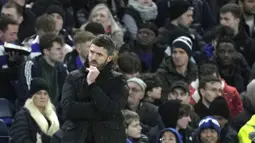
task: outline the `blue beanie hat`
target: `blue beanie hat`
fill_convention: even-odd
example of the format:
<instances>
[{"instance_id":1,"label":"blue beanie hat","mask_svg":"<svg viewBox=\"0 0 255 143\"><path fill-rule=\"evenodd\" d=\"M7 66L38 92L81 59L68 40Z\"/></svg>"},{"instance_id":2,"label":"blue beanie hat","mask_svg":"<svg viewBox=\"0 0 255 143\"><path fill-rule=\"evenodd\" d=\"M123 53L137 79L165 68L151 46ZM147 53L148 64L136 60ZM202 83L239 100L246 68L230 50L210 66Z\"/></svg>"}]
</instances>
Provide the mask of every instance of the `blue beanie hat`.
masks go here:
<instances>
[{"instance_id":1,"label":"blue beanie hat","mask_svg":"<svg viewBox=\"0 0 255 143\"><path fill-rule=\"evenodd\" d=\"M219 136L221 132L221 130L220 125L218 121L213 117L212 116L208 116L206 117L199 122L199 129L198 133L199 131L199 135L203 129L209 129L207 128L215 129Z\"/></svg>"},{"instance_id":2,"label":"blue beanie hat","mask_svg":"<svg viewBox=\"0 0 255 143\"><path fill-rule=\"evenodd\" d=\"M161 141L162 136L165 132L169 132L168 131L173 133L175 135L177 143L182 143L182 138L178 131L176 129L172 128L166 128L164 129L160 132L158 136L157 141L156 143L160 143Z\"/></svg>"}]
</instances>

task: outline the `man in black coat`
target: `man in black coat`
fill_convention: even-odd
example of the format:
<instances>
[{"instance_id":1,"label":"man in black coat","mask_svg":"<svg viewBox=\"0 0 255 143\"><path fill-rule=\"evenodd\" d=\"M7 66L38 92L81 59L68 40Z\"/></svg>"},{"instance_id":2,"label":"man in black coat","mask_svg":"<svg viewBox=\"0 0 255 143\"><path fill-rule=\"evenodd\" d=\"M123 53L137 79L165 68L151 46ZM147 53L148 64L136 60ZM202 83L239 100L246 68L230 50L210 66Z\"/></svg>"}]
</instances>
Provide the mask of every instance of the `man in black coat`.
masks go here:
<instances>
[{"instance_id":1,"label":"man in black coat","mask_svg":"<svg viewBox=\"0 0 255 143\"><path fill-rule=\"evenodd\" d=\"M111 39L104 35L100 35L94 39L89 47L88 64L87 61L82 69L72 72L67 78L63 88L63 94L62 103L63 109L66 119L62 129L64 134L62 139L63 143L73 141L77 143L124 143L126 140L125 131L123 123L124 120L121 111L125 106L127 98L126 89L126 83L122 75L119 74L112 71L112 61L115 48L114 44Z\"/></svg>"}]
</instances>

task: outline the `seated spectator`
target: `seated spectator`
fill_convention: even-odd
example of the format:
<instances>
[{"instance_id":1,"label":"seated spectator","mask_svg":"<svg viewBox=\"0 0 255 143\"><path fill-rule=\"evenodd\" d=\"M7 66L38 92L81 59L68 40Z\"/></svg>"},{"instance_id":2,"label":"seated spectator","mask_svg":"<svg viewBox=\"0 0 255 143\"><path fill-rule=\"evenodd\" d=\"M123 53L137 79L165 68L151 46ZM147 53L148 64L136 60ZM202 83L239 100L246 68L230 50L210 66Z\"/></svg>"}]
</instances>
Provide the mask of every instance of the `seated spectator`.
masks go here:
<instances>
[{"instance_id":1,"label":"seated spectator","mask_svg":"<svg viewBox=\"0 0 255 143\"><path fill-rule=\"evenodd\" d=\"M194 143L220 143L220 136L221 130L219 122L217 120L210 116L208 116L206 117L200 121L199 126L197 129L196 133L195 131Z\"/></svg>"},{"instance_id":2,"label":"seated spectator","mask_svg":"<svg viewBox=\"0 0 255 143\"><path fill-rule=\"evenodd\" d=\"M138 27L137 37L136 40L132 41L131 41L127 44L123 45L120 50L120 53L127 52L134 52L139 58L141 62L142 66L142 72L155 72L158 68L162 61L165 56L165 48L162 48L157 45L156 40L157 35L158 31L157 26L156 28L155 24L151 23L148 22L143 24Z\"/></svg>"},{"instance_id":3,"label":"seated spectator","mask_svg":"<svg viewBox=\"0 0 255 143\"><path fill-rule=\"evenodd\" d=\"M148 135L150 142L150 143L154 143L157 142L157 136L160 131L166 128L173 128L175 129L181 134L182 138L182 142L189 142L193 139L191 137L192 129L188 127L189 122L191 122L190 114L193 110L192 106L191 106L188 104L182 103L182 101L178 100L172 100L165 103L159 107L159 111L158 111L161 117L161 122L157 126L152 128L148 134Z\"/></svg>"},{"instance_id":4,"label":"seated spectator","mask_svg":"<svg viewBox=\"0 0 255 143\"><path fill-rule=\"evenodd\" d=\"M157 5L151 0L147 1L141 0L128 0L128 4L123 16L122 21L127 29L130 35L130 39L135 40L137 36L138 31L138 27L144 23L145 22L151 21L155 20L158 14Z\"/></svg>"},{"instance_id":5,"label":"seated spectator","mask_svg":"<svg viewBox=\"0 0 255 143\"><path fill-rule=\"evenodd\" d=\"M190 60L192 56L192 42L189 37L183 36L178 38L173 42L172 47L172 55L171 57L167 57L165 58L160 66L157 71L157 74L161 80L162 84L163 92L163 96L167 96L165 90L169 88L173 82L180 80L182 80L189 84L197 78L197 68L195 64Z\"/></svg>"},{"instance_id":6,"label":"seated spectator","mask_svg":"<svg viewBox=\"0 0 255 143\"><path fill-rule=\"evenodd\" d=\"M83 67L88 55L89 50L89 46L91 43L91 42L95 37L92 33L83 31L82 31L78 33L74 36L74 48L76 49L66 55L64 61L64 62L67 66L69 72L73 71L77 69L79 69Z\"/></svg>"},{"instance_id":7,"label":"seated spectator","mask_svg":"<svg viewBox=\"0 0 255 143\"><path fill-rule=\"evenodd\" d=\"M124 54L120 54L118 59L117 62L118 66L117 70L125 75L126 75L127 78L131 78L139 76L141 69L141 64L139 59L137 55L133 53L122 53Z\"/></svg>"},{"instance_id":8,"label":"seated spectator","mask_svg":"<svg viewBox=\"0 0 255 143\"><path fill-rule=\"evenodd\" d=\"M98 4L91 10L89 18L87 23L83 24L81 27L82 30L84 30L84 29L88 23L93 22L99 23L102 24L106 33L107 34L111 35L112 38L115 43L117 48L119 49L123 44L123 37L124 35L122 30L115 20L114 20L113 16L108 7L104 4Z\"/></svg>"},{"instance_id":9,"label":"seated spectator","mask_svg":"<svg viewBox=\"0 0 255 143\"><path fill-rule=\"evenodd\" d=\"M161 87L161 83L160 79L155 75L157 74L153 74L149 73L147 74L145 74L141 75L141 79L144 81L147 86L145 92L145 96L143 100L147 102L151 103L157 106L161 105L160 100L161 96L161 92L162 88Z\"/></svg>"},{"instance_id":10,"label":"seated spectator","mask_svg":"<svg viewBox=\"0 0 255 143\"><path fill-rule=\"evenodd\" d=\"M129 88L128 105L128 109L137 112L140 118L142 129L142 133L145 134L153 127L157 125L159 120L158 107L148 102L144 102L143 99L144 98L147 85L144 82L144 81L139 78L133 77L135 78L130 78L127 82Z\"/></svg>"},{"instance_id":11,"label":"seated spectator","mask_svg":"<svg viewBox=\"0 0 255 143\"><path fill-rule=\"evenodd\" d=\"M253 143L254 141L254 137L255 139L254 135L255 131L254 133L255 119L255 115L253 115L249 121L239 130L238 135L239 142L237 143L251 143L249 142Z\"/></svg>"},{"instance_id":12,"label":"seated spectator","mask_svg":"<svg viewBox=\"0 0 255 143\"><path fill-rule=\"evenodd\" d=\"M15 116L13 124L10 130L13 143L19 143L23 142L32 143L50 143L50 140L53 134L58 130L59 130L59 123L58 118L55 111L54 105L51 103L49 95L49 87L48 83L44 80L39 78L34 78L31 83L31 87L29 91L30 97L30 98L26 100L26 102L24 106Z\"/></svg>"},{"instance_id":13,"label":"seated spectator","mask_svg":"<svg viewBox=\"0 0 255 143\"><path fill-rule=\"evenodd\" d=\"M220 77L218 69L216 65L212 64L204 64L199 67L199 75L200 77L209 76L215 76L215 77L220 79L222 84L222 91L223 91L222 95L226 100L228 104L228 106L231 112L232 117L233 117L239 114L243 109L243 105L239 93L236 89L236 88L231 86L226 83L224 79ZM197 103L201 98L198 91L199 81L199 79L196 79L198 80L192 82L189 87L190 89L190 103L193 105Z\"/></svg>"},{"instance_id":14,"label":"seated spectator","mask_svg":"<svg viewBox=\"0 0 255 143\"><path fill-rule=\"evenodd\" d=\"M40 38L40 50L42 54L42 55L35 58L24 63L24 64L20 72L19 82L20 86L18 100L19 98L19 105L22 106L29 96L29 91L32 78L36 77L40 77L48 81L49 87L49 95L52 102L58 110L60 100L62 95L61 93L65 79L68 73L66 69L62 63L61 62L63 58L64 54L63 53L63 49L64 41L62 37L49 33L51 34L45 34L41 37Z\"/></svg>"},{"instance_id":15,"label":"seated spectator","mask_svg":"<svg viewBox=\"0 0 255 143\"><path fill-rule=\"evenodd\" d=\"M156 143L182 143L182 138L181 136L176 129L172 128L168 128L164 129L159 133L158 138Z\"/></svg>"},{"instance_id":16,"label":"seated spectator","mask_svg":"<svg viewBox=\"0 0 255 143\"><path fill-rule=\"evenodd\" d=\"M47 33L52 33L56 35L56 26L54 18L52 16L45 14L37 18L35 28L36 26L36 35L34 35L24 40L22 43L24 45L32 48L32 51L29 57L32 59L33 58L38 56L42 54L40 50L40 37L41 37ZM64 56L68 53L72 51L72 47L68 46L70 45L65 44L63 48L64 54Z\"/></svg>"},{"instance_id":17,"label":"seated spectator","mask_svg":"<svg viewBox=\"0 0 255 143\"><path fill-rule=\"evenodd\" d=\"M243 96L243 106L244 108L242 112L232 119L232 120L231 124L234 129L238 132L241 128L243 126L248 122L255 113L255 105L254 107L255 99L255 84L255 80L253 80L248 84L247 88L247 92L245 96Z\"/></svg>"},{"instance_id":18,"label":"seated spectator","mask_svg":"<svg viewBox=\"0 0 255 143\"><path fill-rule=\"evenodd\" d=\"M201 98L194 106L195 111L196 113L201 119L211 114L210 113L209 107L212 101L213 103L214 99L218 97L218 96L222 96L222 85L221 81L217 78L213 76L207 76L202 78L201 79L199 83L198 91Z\"/></svg>"},{"instance_id":19,"label":"seated spectator","mask_svg":"<svg viewBox=\"0 0 255 143\"><path fill-rule=\"evenodd\" d=\"M49 6L46 10L46 13L54 17L56 27L55 30L58 35L62 35L64 37L65 43L66 43L70 46L72 47L73 45L73 40L71 36L67 31L63 26L65 21L65 12L62 7L61 7L57 5L53 5Z\"/></svg>"},{"instance_id":20,"label":"seated spectator","mask_svg":"<svg viewBox=\"0 0 255 143\"><path fill-rule=\"evenodd\" d=\"M220 138L222 143L238 143L238 141L237 132L230 126L229 122L231 119L231 114L226 101L224 98L224 97L219 96L211 103L209 108L212 114L216 120L220 123L221 131Z\"/></svg>"},{"instance_id":21,"label":"seated spectator","mask_svg":"<svg viewBox=\"0 0 255 143\"><path fill-rule=\"evenodd\" d=\"M93 22L88 23L85 27L84 30L90 32L95 35L97 36L97 35L101 34L105 34L105 31L103 25L99 23Z\"/></svg>"},{"instance_id":22,"label":"seated spectator","mask_svg":"<svg viewBox=\"0 0 255 143\"><path fill-rule=\"evenodd\" d=\"M221 76L226 82L228 84L236 88L239 92L239 93L244 92L249 81L250 72L250 68L248 65L245 67L242 66L244 65L240 62L241 57L239 55L238 57L238 52L236 50L235 46L236 46L234 41L233 41L228 37L221 37L217 43L216 52L216 59L219 72Z\"/></svg>"},{"instance_id":23,"label":"seated spectator","mask_svg":"<svg viewBox=\"0 0 255 143\"><path fill-rule=\"evenodd\" d=\"M141 131L142 129L140 125L140 120L139 115L135 112L127 110L123 110L125 111L122 111L124 118L125 119L124 122L127 138L127 143L148 143L148 138L144 135L141 134Z\"/></svg>"}]
</instances>

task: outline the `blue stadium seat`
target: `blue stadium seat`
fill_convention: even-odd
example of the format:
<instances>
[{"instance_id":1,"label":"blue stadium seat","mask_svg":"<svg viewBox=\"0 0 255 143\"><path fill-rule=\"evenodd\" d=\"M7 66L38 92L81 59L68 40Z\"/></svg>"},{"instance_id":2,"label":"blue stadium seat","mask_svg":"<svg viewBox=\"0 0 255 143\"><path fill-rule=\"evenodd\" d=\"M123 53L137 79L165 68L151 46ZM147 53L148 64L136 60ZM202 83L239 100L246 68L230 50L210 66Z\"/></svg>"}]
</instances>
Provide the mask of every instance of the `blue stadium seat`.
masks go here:
<instances>
[{"instance_id":1,"label":"blue stadium seat","mask_svg":"<svg viewBox=\"0 0 255 143\"><path fill-rule=\"evenodd\" d=\"M3 120L0 120L0 143L10 143L11 139L9 130L5 123L4 124Z\"/></svg>"},{"instance_id":2,"label":"blue stadium seat","mask_svg":"<svg viewBox=\"0 0 255 143\"><path fill-rule=\"evenodd\" d=\"M0 99L0 119L3 120L4 123L8 126L9 126L13 123L12 122L14 115L14 110L12 105L7 99L1 98Z\"/></svg>"}]
</instances>

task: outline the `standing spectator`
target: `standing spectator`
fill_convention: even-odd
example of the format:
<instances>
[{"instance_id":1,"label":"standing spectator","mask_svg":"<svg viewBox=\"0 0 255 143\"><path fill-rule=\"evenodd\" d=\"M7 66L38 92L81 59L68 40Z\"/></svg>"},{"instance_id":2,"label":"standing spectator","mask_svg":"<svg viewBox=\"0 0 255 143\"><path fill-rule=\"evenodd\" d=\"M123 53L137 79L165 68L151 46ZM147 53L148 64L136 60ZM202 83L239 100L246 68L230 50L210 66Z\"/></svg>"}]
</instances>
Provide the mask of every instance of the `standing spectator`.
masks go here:
<instances>
[{"instance_id":1,"label":"standing spectator","mask_svg":"<svg viewBox=\"0 0 255 143\"><path fill-rule=\"evenodd\" d=\"M54 133L58 130L59 130L59 123L58 118L56 114L54 105L51 102L49 93L50 93L49 87L48 83L44 80L40 78L34 78L31 82L31 87L29 91L29 99L27 99L25 104L23 108L16 114L14 119L13 124L10 130L11 132L12 142L15 143L19 143L23 142L30 143L50 143L50 139Z\"/></svg>"},{"instance_id":2,"label":"standing spectator","mask_svg":"<svg viewBox=\"0 0 255 143\"><path fill-rule=\"evenodd\" d=\"M234 36L233 41L235 41L236 45L235 47L237 51L241 53L246 59L246 60L251 67L255 60L255 59L254 55L255 51L254 41L248 36L245 30L240 24L240 20L242 13L240 6L237 6L239 5L232 3L230 3L223 6L220 11L220 21L221 25L229 27L233 29L234 31Z\"/></svg>"},{"instance_id":3,"label":"standing spectator","mask_svg":"<svg viewBox=\"0 0 255 143\"><path fill-rule=\"evenodd\" d=\"M192 56L192 44L191 40L187 37L185 36L181 36L183 37L180 37L175 40L174 41L172 45L172 55L171 57L167 57L165 58L160 66L157 71L157 74L161 80L162 84L163 92L163 96L166 96L164 90L165 90L170 87L172 83L178 80L182 80L189 84L190 83L197 78L197 69L196 65L192 62L190 60Z\"/></svg>"},{"instance_id":4,"label":"standing spectator","mask_svg":"<svg viewBox=\"0 0 255 143\"><path fill-rule=\"evenodd\" d=\"M86 62L85 67L76 71L71 73L67 78L63 88L62 104L65 115L66 121L62 127L64 133L63 140L68 142L73 141L78 141L97 143L124 143L126 140L125 129L123 123L123 117L121 110L125 107L127 98L126 91L126 84L123 76L115 72L112 72L112 64L113 54L116 47L112 40L107 35L100 35L93 40L89 48L88 62ZM70 130L71 127L74 130Z\"/></svg>"},{"instance_id":5,"label":"standing spectator","mask_svg":"<svg viewBox=\"0 0 255 143\"><path fill-rule=\"evenodd\" d=\"M146 134L151 128L157 125L159 120L158 107L148 102L144 102L143 100L145 95L145 93L147 86L145 82L139 78L133 77L135 78L131 78L127 81L128 83L129 90L128 103L128 108L133 111L137 112L140 117L140 119L142 127L142 133Z\"/></svg>"},{"instance_id":6,"label":"standing spectator","mask_svg":"<svg viewBox=\"0 0 255 143\"><path fill-rule=\"evenodd\" d=\"M231 114L226 101L224 98L224 97L219 96L221 97L218 97L211 103L209 108L211 112L211 113L214 117L220 124L221 130L222 128L221 133L220 138L221 136L221 142L224 143L238 143L238 140L237 133L232 127L229 123L229 122L231 119Z\"/></svg>"},{"instance_id":7,"label":"standing spectator","mask_svg":"<svg viewBox=\"0 0 255 143\"><path fill-rule=\"evenodd\" d=\"M78 33L74 36L74 44L75 48L72 52L68 53L65 57L64 62L67 66L69 72L73 71L74 70L79 69L83 67L85 62L86 62L89 51L89 47L91 42L95 37L92 33L83 31L82 31Z\"/></svg>"},{"instance_id":8,"label":"standing spectator","mask_svg":"<svg viewBox=\"0 0 255 143\"><path fill-rule=\"evenodd\" d=\"M243 109L243 104L239 93L236 89L236 88L229 85L225 82L225 80L220 77L218 68L216 65L212 64L204 64L199 67L199 74L200 78L207 76L214 76L219 79L221 80L222 86L222 91L223 91L222 95L226 100L228 104L228 106L231 112L232 117L233 117L239 114ZM190 103L193 105L197 103L198 103L201 98L199 94L198 88L199 86L199 79L196 79L198 80L192 82L189 87L190 89Z\"/></svg>"},{"instance_id":9,"label":"standing spectator","mask_svg":"<svg viewBox=\"0 0 255 143\"><path fill-rule=\"evenodd\" d=\"M89 18L87 23L83 24L81 27L82 31L86 26L87 24L91 22L94 22L102 24L106 33L107 34L111 36L113 40L116 45L117 49L119 49L123 44L123 36L124 36L123 32L121 28L117 23L113 17L113 16L108 7L104 4L98 4L91 10Z\"/></svg>"},{"instance_id":10,"label":"standing spectator","mask_svg":"<svg viewBox=\"0 0 255 143\"><path fill-rule=\"evenodd\" d=\"M202 78L201 77L201 81L200 79L198 90L201 97L201 98L198 102L194 107L195 111L200 118L203 118L211 114L210 113L209 107L212 101L219 96L222 96L222 85L221 81L217 78L213 76L207 76Z\"/></svg>"},{"instance_id":11,"label":"standing spectator","mask_svg":"<svg viewBox=\"0 0 255 143\"><path fill-rule=\"evenodd\" d=\"M29 96L29 92L28 92L31 87L30 88L32 78L36 77L40 77L44 79L48 82L49 86L49 95L51 100L57 109L60 105L59 104L61 97L61 93L65 78L67 75L67 71L66 69L61 62L63 58L64 54L63 53L63 48L64 42L62 37L57 36L54 34L44 34L40 39L40 50L42 54L42 55L35 58L26 62L25 63L21 69L19 83L20 81L19 97L18 95L20 107L21 106L23 106L25 101L26 101Z\"/></svg>"},{"instance_id":12,"label":"standing spectator","mask_svg":"<svg viewBox=\"0 0 255 143\"><path fill-rule=\"evenodd\" d=\"M127 142L130 143L148 143L148 139L145 135L141 134L141 131L142 129L140 125L140 120L139 115L135 112L129 110L126 110L122 111L125 121L124 122L127 138Z\"/></svg>"},{"instance_id":13,"label":"standing spectator","mask_svg":"<svg viewBox=\"0 0 255 143\"><path fill-rule=\"evenodd\" d=\"M158 14L157 5L151 0L143 1L145 0L128 0L128 5L123 16L122 21L127 29L130 35L130 39L135 40L137 36L138 29L142 24L146 22L155 20Z\"/></svg>"}]
</instances>

